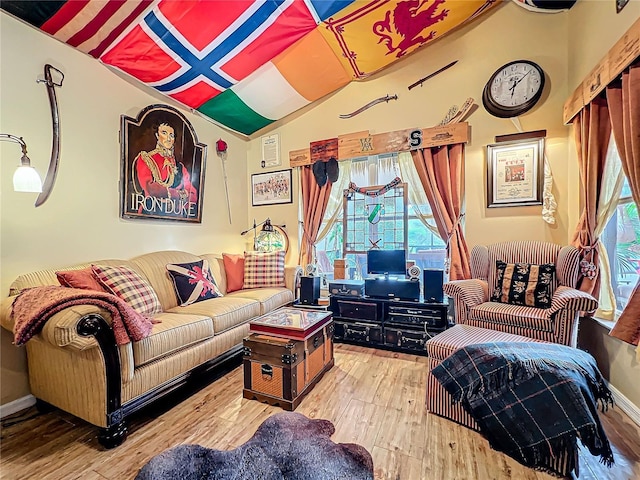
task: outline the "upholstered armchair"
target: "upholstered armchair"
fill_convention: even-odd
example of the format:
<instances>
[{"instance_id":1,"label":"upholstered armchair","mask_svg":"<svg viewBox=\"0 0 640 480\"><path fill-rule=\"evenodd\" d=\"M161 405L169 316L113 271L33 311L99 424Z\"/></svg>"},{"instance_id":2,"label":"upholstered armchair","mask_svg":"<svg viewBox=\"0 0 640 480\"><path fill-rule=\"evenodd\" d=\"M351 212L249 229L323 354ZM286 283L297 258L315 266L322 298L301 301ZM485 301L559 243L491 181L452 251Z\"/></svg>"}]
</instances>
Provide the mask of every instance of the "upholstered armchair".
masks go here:
<instances>
[{"instance_id":1,"label":"upholstered armchair","mask_svg":"<svg viewBox=\"0 0 640 480\"><path fill-rule=\"evenodd\" d=\"M456 322L519 335L535 339L576 347L578 326L580 312L594 312L599 304L591 295L576 289L579 273L579 252L574 246L563 246L545 242L527 241L513 241L473 247L471 254L471 279L446 282L443 292L453 298L456 312ZM544 307L523 305L521 301L513 302L508 293L500 296L505 291L506 279L511 281L510 272L501 263L502 273L498 270L497 262L512 264L522 263L533 265L554 264L555 270L550 276L547 303ZM543 270L536 267L530 278L534 280ZM496 281L501 281L499 288L496 292Z\"/></svg>"}]
</instances>

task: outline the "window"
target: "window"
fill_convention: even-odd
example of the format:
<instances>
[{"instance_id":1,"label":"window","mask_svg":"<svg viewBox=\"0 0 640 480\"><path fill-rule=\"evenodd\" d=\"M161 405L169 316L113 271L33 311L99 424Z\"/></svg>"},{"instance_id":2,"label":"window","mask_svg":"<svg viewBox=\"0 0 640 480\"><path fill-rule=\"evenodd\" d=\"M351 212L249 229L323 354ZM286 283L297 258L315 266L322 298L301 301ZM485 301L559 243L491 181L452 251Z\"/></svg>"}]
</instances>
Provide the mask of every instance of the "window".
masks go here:
<instances>
[{"instance_id":1,"label":"window","mask_svg":"<svg viewBox=\"0 0 640 480\"><path fill-rule=\"evenodd\" d=\"M640 276L640 223L637 205L633 202L629 185L626 176L617 203L617 207L612 217L607 224L601 237L609 258L611 273L611 282L615 299L615 309L618 314L624 309L635 286Z\"/></svg>"},{"instance_id":2,"label":"window","mask_svg":"<svg viewBox=\"0 0 640 480\"><path fill-rule=\"evenodd\" d=\"M356 247L357 253L345 253L344 248L345 233L348 245L352 245L352 240L363 236L369 239L369 233L375 231L376 225L363 218L362 222L347 222L347 230L353 229L357 231L345 231L343 220L345 213L342 208L334 224L325 237L316 243L316 255L319 268L329 279L333 278L333 261L338 258L346 258L346 278L365 278L367 272L366 261L366 247L360 253L360 247ZM431 216L431 209L427 203L414 205L409 194L406 212L407 259L412 260L421 268L444 268L446 245L439 237L435 228L429 229L421 220L419 214ZM352 159L349 180L359 187L370 187L387 185L396 177L401 177L397 154L386 154ZM385 218L384 221L393 223L396 236L405 238L404 216L396 215L391 218ZM338 195L342 198L344 192L333 189L332 197ZM407 189L412 188L408 184Z\"/></svg>"}]
</instances>

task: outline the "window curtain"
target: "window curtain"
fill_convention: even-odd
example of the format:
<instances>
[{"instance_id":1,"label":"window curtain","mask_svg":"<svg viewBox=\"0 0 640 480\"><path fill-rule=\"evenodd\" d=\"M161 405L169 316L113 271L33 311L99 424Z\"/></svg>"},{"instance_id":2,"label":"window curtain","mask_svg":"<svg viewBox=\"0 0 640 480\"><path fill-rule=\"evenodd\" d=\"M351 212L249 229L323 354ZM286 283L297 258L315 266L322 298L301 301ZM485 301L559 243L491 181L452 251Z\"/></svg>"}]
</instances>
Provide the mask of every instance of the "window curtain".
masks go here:
<instances>
[{"instance_id":1,"label":"window curtain","mask_svg":"<svg viewBox=\"0 0 640 480\"><path fill-rule=\"evenodd\" d=\"M633 201L640 207L640 137L637 133L640 129L640 64L635 64L622 73L622 82L608 85L606 92L609 105L612 129L621 160L623 169L631 189ZM613 336L631 344L638 345L640 337L640 282L635 288L623 312L610 333ZM640 361L640 346L638 346L637 356Z\"/></svg>"},{"instance_id":2,"label":"window curtain","mask_svg":"<svg viewBox=\"0 0 640 480\"><path fill-rule=\"evenodd\" d=\"M315 257L315 245L320 226L325 214L333 185L331 182L326 182L323 187L319 187L313 173L312 167L307 165L301 168L300 175L300 180L302 200L302 215L303 219L302 230L302 234L299 259L299 265L306 265L310 263L314 263Z\"/></svg>"},{"instance_id":3,"label":"window curtain","mask_svg":"<svg viewBox=\"0 0 640 480\"><path fill-rule=\"evenodd\" d=\"M414 150L412 154L415 167L423 188L431 206L434 217L439 234L447 244L447 255L449 262L449 280L467 279L471 277L470 271L469 254L461 223L463 213L461 211L464 192L464 144L460 143L441 147L436 147Z\"/></svg>"},{"instance_id":4,"label":"window curtain","mask_svg":"<svg viewBox=\"0 0 640 480\"><path fill-rule=\"evenodd\" d=\"M596 224L594 234L595 238L600 238L610 220L613 216L617 208L617 201L623 188L624 176L619 157L615 152L616 147L610 136L601 184L601 192L598 205ZM604 319L613 320L615 315L616 301L611 281L611 273L610 263L607 251L603 244L598 240L599 253L600 283L599 305L595 315Z\"/></svg>"},{"instance_id":5,"label":"window curtain","mask_svg":"<svg viewBox=\"0 0 640 480\"><path fill-rule=\"evenodd\" d=\"M327 236L330 231L335 224L342 211L343 207L344 190L348 188L351 176L352 159L339 162L339 177L337 182L333 185L321 227L316 239L316 243L320 241Z\"/></svg>"},{"instance_id":6,"label":"window curtain","mask_svg":"<svg viewBox=\"0 0 640 480\"><path fill-rule=\"evenodd\" d=\"M400 152L398 155L398 163L402 180L408 184L409 188L409 199L414 208L415 213L423 225L436 235L440 236L432 212L424 212L420 210L420 206L425 205L429 205L429 203L416 170L411 154L408 152Z\"/></svg>"},{"instance_id":7,"label":"window curtain","mask_svg":"<svg viewBox=\"0 0 640 480\"><path fill-rule=\"evenodd\" d=\"M580 251L582 275L577 288L598 298L600 289L600 281L599 254L600 248L596 231L598 214L597 210L601 195L606 160L606 156L611 130L608 107L605 99L598 97L580 111L574 121L574 130L581 183L581 191L584 202L584 208L575 231L572 242Z\"/></svg>"}]
</instances>

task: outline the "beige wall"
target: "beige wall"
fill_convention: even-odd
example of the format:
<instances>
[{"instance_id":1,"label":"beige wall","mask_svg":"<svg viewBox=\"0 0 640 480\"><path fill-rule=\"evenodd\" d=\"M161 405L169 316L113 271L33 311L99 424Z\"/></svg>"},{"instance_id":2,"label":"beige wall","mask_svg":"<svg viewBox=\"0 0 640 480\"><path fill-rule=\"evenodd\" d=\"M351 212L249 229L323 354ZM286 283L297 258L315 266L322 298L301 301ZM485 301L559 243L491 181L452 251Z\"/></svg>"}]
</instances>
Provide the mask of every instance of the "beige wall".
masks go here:
<instances>
[{"instance_id":1,"label":"beige wall","mask_svg":"<svg viewBox=\"0 0 640 480\"><path fill-rule=\"evenodd\" d=\"M630 1L620 14L616 14L614 2L598 0L580 0L569 12L569 92L573 92L583 79L606 54L611 47L629 28L640 16L640 1ZM609 329L590 319L584 321L579 334L579 346L594 355L602 372L615 388L640 409L640 403L640 367L633 347L608 335ZM571 198L579 198L579 178L575 148L569 148L569 177L576 180L570 182L568 192ZM574 226L577 222L580 212L577 202L572 204L568 213Z\"/></svg>"},{"instance_id":2,"label":"beige wall","mask_svg":"<svg viewBox=\"0 0 640 480\"><path fill-rule=\"evenodd\" d=\"M62 267L76 263L104 258L125 258L160 249L182 249L194 252L243 251L245 239L238 234L247 226L247 195L246 140L227 132L207 121L181 109L196 130L199 141L208 145L202 224L185 225L174 222L146 222L120 219L118 185L120 173L120 154L118 136L121 113L134 117L147 105L167 102L162 98L149 95L113 74L97 61L23 24L4 13L0 13L1 69L1 96L0 131L24 137L34 166L44 176L51 150L52 132L51 116L46 87L35 82L38 76L42 76L44 63L49 63L65 73L63 87L56 90L60 112L61 140L60 165L55 187L48 201L38 208L33 207L37 194L15 193L12 188L12 176L20 157L19 145L0 141L1 166L1 236L1 293L7 296L9 285L17 275L38 269ZM1 398L3 404L28 394L24 350L11 346L11 334L0 328ZM220 158L216 155L214 143L220 136L229 143L227 166L233 225L229 225Z\"/></svg>"}]
</instances>

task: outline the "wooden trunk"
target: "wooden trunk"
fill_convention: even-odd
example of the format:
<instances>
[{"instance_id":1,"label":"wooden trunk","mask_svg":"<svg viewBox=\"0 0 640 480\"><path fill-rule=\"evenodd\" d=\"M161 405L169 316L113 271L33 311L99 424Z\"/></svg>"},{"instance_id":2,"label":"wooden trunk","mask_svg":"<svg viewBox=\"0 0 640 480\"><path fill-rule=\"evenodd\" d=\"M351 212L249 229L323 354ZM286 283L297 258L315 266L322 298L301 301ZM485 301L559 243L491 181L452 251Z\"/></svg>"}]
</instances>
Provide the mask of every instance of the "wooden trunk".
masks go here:
<instances>
[{"instance_id":1,"label":"wooden trunk","mask_svg":"<svg viewBox=\"0 0 640 480\"><path fill-rule=\"evenodd\" d=\"M333 322L330 322L317 332L303 340L290 339L254 333L244 339L244 385L243 394L244 398L252 399L278 406L289 411L295 410L304 397L322 377L324 373L334 365L333 350Z\"/></svg>"}]
</instances>

